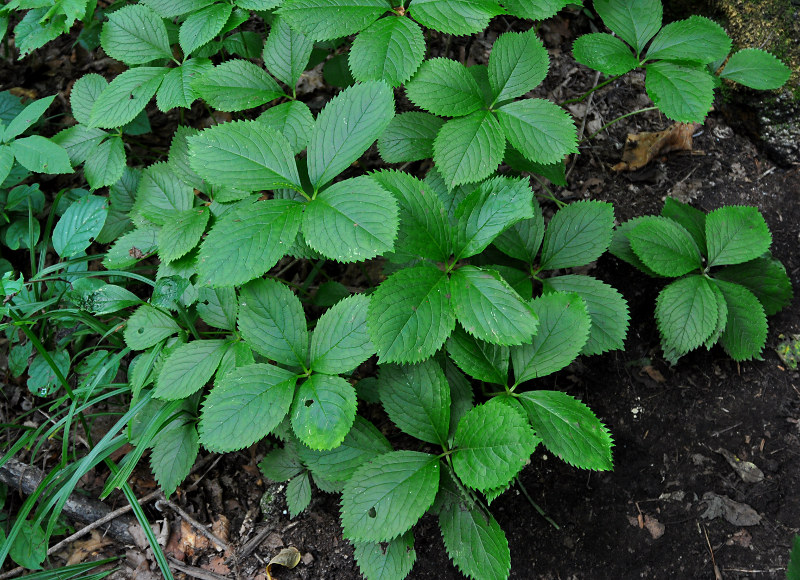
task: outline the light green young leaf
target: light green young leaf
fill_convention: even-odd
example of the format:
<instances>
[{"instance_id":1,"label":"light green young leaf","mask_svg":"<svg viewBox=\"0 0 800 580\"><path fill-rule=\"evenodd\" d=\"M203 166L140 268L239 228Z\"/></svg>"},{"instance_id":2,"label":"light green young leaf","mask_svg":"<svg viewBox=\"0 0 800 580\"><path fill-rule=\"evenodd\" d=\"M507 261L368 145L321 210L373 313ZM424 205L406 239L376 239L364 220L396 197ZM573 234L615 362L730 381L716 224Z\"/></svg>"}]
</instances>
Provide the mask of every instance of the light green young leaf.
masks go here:
<instances>
[{"instance_id":1,"label":"light green young leaf","mask_svg":"<svg viewBox=\"0 0 800 580\"><path fill-rule=\"evenodd\" d=\"M562 392L541 390L521 393L519 399L527 414L531 425L547 449L562 460L578 468L604 471L613 469L612 453L613 441L607 429L584 403Z\"/></svg>"},{"instance_id":2,"label":"light green young leaf","mask_svg":"<svg viewBox=\"0 0 800 580\"><path fill-rule=\"evenodd\" d=\"M294 88L307 65L314 45L313 39L306 36L297 29L292 29L283 18L277 18L272 24L263 51L263 58L266 68L276 77L291 88Z\"/></svg>"},{"instance_id":3,"label":"light green young leaf","mask_svg":"<svg viewBox=\"0 0 800 580\"><path fill-rule=\"evenodd\" d=\"M562 369L568 365L580 354L588 339L591 322L585 303L577 293L569 293L553 292L534 299L531 304L539 319L539 328L531 343L511 348L511 355L516 385L532 379L542 377Z\"/></svg>"},{"instance_id":4,"label":"light green young leaf","mask_svg":"<svg viewBox=\"0 0 800 580\"><path fill-rule=\"evenodd\" d=\"M507 580L511 569L511 557L507 539L503 531L493 516L487 516L477 506L471 509L466 509L457 502L453 502L439 513L439 524L448 555L463 574L474 580Z\"/></svg>"},{"instance_id":5,"label":"light green young leaf","mask_svg":"<svg viewBox=\"0 0 800 580\"><path fill-rule=\"evenodd\" d=\"M527 421L518 410L495 399L471 409L459 422L454 438L453 469L464 484L479 491L488 490L506 485L525 465L534 449L537 441Z\"/></svg>"},{"instance_id":6,"label":"light green young leaf","mask_svg":"<svg viewBox=\"0 0 800 580\"><path fill-rule=\"evenodd\" d=\"M414 536L410 530L404 534L393 539L386 545L376 542L356 542L354 546L354 557L362 574L370 580L403 580L408 576L416 560L417 555L414 549Z\"/></svg>"},{"instance_id":7,"label":"light green young leaf","mask_svg":"<svg viewBox=\"0 0 800 580\"><path fill-rule=\"evenodd\" d=\"M449 432L451 399L449 385L439 364L431 358L419 364L399 366L395 365L382 365L379 377L379 389L381 402L390 419L404 432L420 440L446 447Z\"/></svg>"},{"instance_id":8,"label":"light green young leaf","mask_svg":"<svg viewBox=\"0 0 800 580\"><path fill-rule=\"evenodd\" d=\"M544 270L552 270L586 265L595 260L608 248L612 238L614 218L613 207L610 203L590 200L575 202L559 210L551 219L544 237L540 267Z\"/></svg>"},{"instance_id":9,"label":"light green young leaf","mask_svg":"<svg viewBox=\"0 0 800 580\"><path fill-rule=\"evenodd\" d=\"M477 33L485 29L493 17L503 13L503 10L495 0L414 0L409 8L411 17L424 26L442 32L459 36Z\"/></svg>"},{"instance_id":10,"label":"light green young leaf","mask_svg":"<svg viewBox=\"0 0 800 580\"><path fill-rule=\"evenodd\" d=\"M646 80L645 87L648 95L657 107L670 119L684 123L702 123L712 105L714 84L711 74L700 65L695 65L691 63L682 64L665 61L660 61L646 65Z\"/></svg>"},{"instance_id":11,"label":"light green young leaf","mask_svg":"<svg viewBox=\"0 0 800 580\"><path fill-rule=\"evenodd\" d=\"M197 49L209 42L219 35L232 13L232 5L225 3L216 3L196 11L189 15L180 26L179 33L179 43L186 58Z\"/></svg>"},{"instance_id":12,"label":"light green young leaf","mask_svg":"<svg viewBox=\"0 0 800 580\"><path fill-rule=\"evenodd\" d=\"M438 459L434 455L412 451L394 451L381 455L358 469L346 484L342 496L341 518L344 536L350 540L379 542L388 541L408 531L432 505L438 489L440 470Z\"/></svg>"},{"instance_id":13,"label":"light green young leaf","mask_svg":"<svg viewBox=\"0 0 800 580\"><path fill-rule=\"evenodd\" d=\"M447 342L447 352L459 368L474 378L479 380L501 385L505 385L508 381L509 347L489 343L475 338L460 328L456 328Z\"/></svg>"},{"instance_id":14,"label":"light green young leaf","mask_svg":"<svg viewBox=\"0 0 800 580\"><path fill-rule=\"evenodd\" d=\"M634 69L639 65L639 61L628 46L617 37L604 33L590 33L578 37L573 44L573 53L575 60L584 65L608 75L622 75Z\"/></svg>"},{"instance_id":15,"label":"light green young leaf","mask_svg":"<svg viewBox=\"0 0 800 580\"><path fill-rule=\"evenodd\" d=\"M411 111L394 116L378 140L378 150L384 161L388 163L398 163L421 160L432 157L434 140L438 132L444 124L444 120L427 113Z\"/></svg>"},{"instance_id":16,"label":"light green young leaf","mask_svg":"<svg viewBox=\"0 0 800 580\"><path fill-rule=\"evenodd\" d=\"M667 218L656 216L648 216L637 223L627 234L632 248L638 258L650 269L660 275L672 277L681 276L702 267L701 255L698 248L688 231L677 223Z\"/></svg>"},{"instance_id":17,"label":"light green young leaf","mask_svg":"<svg viewBox=\"0 0 800 580\"><path fill-rule=\"evenodd\" d=\"M707 255L707 249L705 229L706 215L704 212L689 205L678 201L671 197L667 197L661 212L662 216L671 219L681 225L689 232L700 251L702 255Z\"/></svg>"},{"instance_id":18,"label":"light green young leaf","mask_svg":"<svg viewBox=\"0 0 800 580\"><path fill-rule=\"evenodd\" d=\"M425 40L419 26L408 18L390 16L378 20L362 31L353 42L349 55L349 66L354 78L359 81L383 80L392 86L400 85L409 79L419 67L425 55Z\"/></svg>"},{"instance_id":19,"label":"light green young leaf","mask_svg":"<svg viewBox=\"0 0 800 580\"><path fill-rule=\"evenodd\" d=\"M198 96L207 102L209 106L222 111L240 111L256 107L284 96L283 92L275 81L265 70L251 62L241 59L232 59L226 61L201 75L195 78L191 86Z\"/></svg>"},{"instance_id":20,"label":"light green young leaf","mask_svg":"<svg viewBox=\"0 0 800 580\"><path fill-rule=\"evenodd\" d=\"M168 356L158 375L154 397L167 400L176 400L188 397L204 387L210 380L217 368L227 348L227 344L222 340L195 340L179 346Z\"/></svg>"},{"instance_id":21,"label":"light green young leaf","mask_svg":"<svg viewBox=\"0 0 800 580\"><path fill-rule=\"evenodd\" d=\"M2 184L8 176L14 164L14 154L12 149L7 145L0 145L0 184Z\"/></svg>"},{"instance_id":22,"label":"light green young leaf","mask_svg":"<svg viewBox=\"0 0 800 580\"><path fill-rule=\"evenodd\" d=\"M464 117L452 119L444 124L434 141L433 148L433 158L437 168L442 174L449 189L461 184L477 182L487 177L496 170L502 160L505 147L505 140L502 129L495 116L489 111L481 110Z\"/></svg>"},{"instance_id":23,"label":"light green young leaf","mask_svg":"<svg viewBox=\"0 0 800 580\"><path fill-rule=\"evenodd\" d=\"M286 499L290 517L292 519L294 518L307 508L311 500L311 493L310 480L308 472L303 472L290 480L286 487Z\"/></svg>"},{"instance_id":24,"label":"light green young leaf","mask_svg":"<svg viewBox=\"0 0 800 580\"><path fill-rule=\"evenodd\" d=\"M86 195L73 202L69 207L53 229L52 240L54 249L60 258L70 258L84 251L92 242L102 229L108 214L108 202L107 198L91 195Z\"/></svg>"},{"instance_id":25,"label":"light green young leaf","mask_svg":"<svg viewBox=\"0 0 800 580\"><path fill-rule=\"evenodd\" d=\"M172 317L148 304L143 304L128 319L124 333L124 338L127 346L133 350L144 350L156 344L166 338L180 331L180 328Z\"/></svg>"},{"instance_id":26,"label":"light green young leaf","mask_svg":"<svg viewBox=\"0 0 800 580\"><path fill-rule=\"evenodd\" d=\"M194 79L208 72L213 70L213 65L208 58L192 58L185 61L178 67L169 70L156 94L156 103L159 110L165 113L174 108L184 108L189 109L198 96L193 88Z\"/></svg>"},{"instance_id":27,"label":"light green young leaf","mask_svg":"<svg viewBox=\"0 0 800 580\"><path fill-rule=\"evenodd\" d=\"M730 357L737 361L756 359L761 359L761 353L766 343L768 326L764 310L755 295L746 288L737 284L720 280L713 280L724 296L727 307L727 323L720 339L722 345Z\"/></svg>"},{"instance_id":28,"label":"light green young leaf","mask_svg":"<svg viewBox=\"0 0 800 580\"><path fill-rule=\"evenodd\" d=\"M298 386L291 411L291 422L294 432L303 443L315 450L329 450L339 446L351 428L355 419L357 402L355 390L350 383L341 377L321 374L313 374Z\"/></svg>"},{"instance_id":29,"label":"light green young leaf","mask_svg":"<svg viewBox=\"0 0 800 580\"><path fill-rule=\"evenodd\" d=\"M770 90L777 89L784 85L791 75L791 69L771 54L762 50L754 48L747 48L734 53L719 76L757 90Z\"/></svg>"},{"instance_id":30,"label":"light green young leaf","mask_svg":"<svg viewBox=\"0 0 800 580\"><path fill-rule=\"evenodd\" d=\"M236 369L228 373L212 390L204 402L199 425L200 441L207 449L218 452L233 451L247 447L260 440L277 427L287 414L292 403L297 377L292 372L267 364L257 363Z\"/></svg>"},{"instance_id":31,"label":"light green young leaf","mask_svg":"<svg viewBox=\"0 0 800 580\"><path fill-rule=\"evenodd\" d=\"M308 347L308 335L303 307L299 300L288 286L278 281L270 279L260 279L243 286L240 292L238 320L238 328L243 337L252 348L269 359L291 366L299 366L305 364Z\"/></svg>"},{"instance_id":32,"label":"light green young leaf","mask_svg":"<svg viewBox=\"0 0 800 580\"><path fill-rule=\"evenodd\" d=\"M63 148L47 138L37 135L17 139L10 144L10 148L17 162L31 172L50 174L60 174L73 172L67 152Z\"/></svg>"},{"instance_id":33,"label":"light green young leaf","mask_svg":"<svg viewBox=\"0 0 800 580\"><path fill-rule=\"evenodd\" d=\"M108 85L108 82L98 74L92 73L83 76L76 81L70 93L70 104L73 117L80 123L84 125L88 125L92 106L97 98Z\"/></svg>"},{"instance_id":34,"label":"light green young leaf","mask_svg":"<svg viewBox=\"0 0 800 580\"><path fill-rule=\"evenodd\" d=\"M597 0L593 3L595 9L602 19L605 25L626 42L635 48L637 54L641 54L646 44L661 28L663 7L660 0L634 0L630 1L610 0Z\"/></svg>"},{"instance_id":35,"label":"light green young leaf","mask_svg":"<svg viewBox=\"0 0 800 580\"><path fill-rule=\"evenodd\" d=\"M348 297L340 301L319 318L311 342L309 368L316 372L330 374L344 373L353 369L370 357L375 351L367 333L366 321L370 298L363 294Z\"/></svg>"},{"instance_id":36,"label":"light green young leaf","mask_svg":"<svg viewBox=\"0 0 800 580\"><path fill-rule=\"evenodd\" d=\"M700 346L710 337L717 325L717 301L708 279L698 274L674 281L660 292L656 302L655 315L665 352L672 351L679 357Z\"/></svg>"},{"instance_id":37,"label":"light green young leaf","mask_svg":"<svg viewBox=\"0 0 800 580\"><path fill-rule=\"evenodd\" d=\"M407 97L417 106L439 116L455 117L467 115L483 107L483 99L477 83L465 66L456 61L445 58L435 58L423 62L413 79L406 84Z\"/></svg>"},{"instance_id":38,"label":"light green young leaf","mask_svg":"<svg viewBox=\"0 0 800 580\"><path fill-rule=\"evenodd\" d=\"M398 219L397 203L394 197L369 176L360 176L338 182L323 191L307 204L303 218L303 233L309 246L329 258L343 262L350 262L368 259L391 250L397 235Z\"/></svg>"},{"instance_id":39,"label":"light green young leaf","mask_svg":"<svg viewBox=\"0 0 800 580\"><path fill-rule=\"evenodd\" d=\"M520 97L540 84L548 72L549 64L549 56L533 27L529 31L521 33L510 32L499 36L494 45L489 58L488 71L488 79L492 89L495 102Z\"/></svg>"},{"instance_id":40,"label":"light green young leaf","mask_svg":"<svg viewBox=\"0 0 800 580\"><path fill-rule=\"evenodd\" d=\"M160 162L149 166L142 174L136 193L136 200L131 211L133 217L140 217L158 225L171 225L176 213L190 210L194 201L194 195L191 187L183 182L174 174L166 163Z\"/></svg>"},{"instance_id":41,"label":"light green young leaf","mask_svg":"<svg viewBox=\"0 0 800 580\"><path fill-rule=\"evenodd\" d=\"M135 264L141 259L156 251L158 246L158 236L159 228L152 226L146 226L129 232L118 238L109 251L103 261L103 266L108 269L125 269Z\"/></svg>"},{"instance_id":42,"label":"light green young leaf","mask_svg":"<svg viewBox=\"0 0 800 580\"><path fill-rule=\"evenodd\" d=\"M175 419L160 431L152 441L152 449L150 457L150 465L155 478L167 497L174 493L177 487L188 475L197 457L199 449L199 437L193 421L188 416L182 416Z\"/></svg>"},{"instance_id":43,"label":"light green young leaf","mask_svg":"<svg viewBox=\"0 0 800 580\"><path fill-rule=\"evenodd\" d=\"M385 0L286 0L277 12L279 16L286 20L291 27L302 32L316 41L333 39L351 35L361 31L383 14L391 10L391 5Z\"/></svg>"},{"instance_id":44,"label":"light green young leaf","mask_svg":"<svg viewBox=\"0 0 800 580\"><path fill-rule=\"evenodd\" d=\"M122 176L126 162L126 155L123 141L119 136L113 135L104 141L87 157L84 167L84 173L92 191L118 182Z\"/></svg>"},{"instance_id":45,"label":"light green young leaf","mask_svg":"<svg viewBox=\"0 0 800 580\"><path fill-rule=\"evenodd\" d=\"M182 257L196 247L207 225L210 214L209 208L201 206L179 212L168 226L161 229L158 240L159 256L164 262L170 262Z\"/></svg>"},{"instance_id":46,"label":"light green young leaf","mask_svg":"<svg viewBox=\"0 0 800 580\"><path fill-rule=\"evenodd\" d=\"M658 59L680 61L688 61L706 64L724 60L727 56L731 47L731 40L725 31L720 25L705 17L692 15L688 19L670 23L663 27L650 44L646 54L648 60Z\"/></svg>"},{"instance_id":47,"label":"light green young leaf","mask_svg":"<svg viewBox=\"0 0 800 580\"><path fill-rule=\"evenodd\" d=\"M307 156L309 178L316 191L329 182L363 154L384 130L394 115L394 102L393 93L385 83L378 81L373 81L349 87L330 100L318 116L309 142Z\"/></svg>"},{"instance_id":48,"label":"light green young leaf","mask_svg":"<svg viewBox=\"0 0 800 580\"><path fill-rule=\"evenodd\" d=\"M572 0L503 0L502 4L511 15L520 18L539 21L547 19L553 16L564 7L570 4L577 4Z\"/></svg>"},{"instance_id":49,"label":"light green young leaf","mask_svg":"<svg viewBox=\"0 0 800 580\"><path fill-rule=\"evenodd\" d=\"M548 164L562 161L565 155L577 152L577 132L572 118L560 107L550 101L542 99L526 99L504 105L497 110L497 117L508 141L526 158L537 163Z\"/></svg>"},{"instance_id":50,"label":"light green young leaf","mask_svg":"<svg viewBox=\"0 0 800 580\"><path fill-rule=\"evenodd\" d=\"M148 7L144 5L129 5L109 14L108 21L103 26L100 37L101 45L108 56L130 65L136 65L149 63L155 60L172 58L172 53L166 27L161 17Z\"/></svg>"},{"instance_id":51,"label":"light green young leaf","mask_svg":"<svg viewBox=\"0 0 800 580\"><path fill-rule=\"evenodd\" d=\"M314 119L307 105L300 101L290 101L269 108L257 118L257 121L270 126L284 135L288 141L294 154L298 154L306 148L314 125Z\"/></svg>"},{"instance_id":52,"label":"light green young leaf","mask_svg":"<svg viewBox=\"0 0 800 580\"><path fill-rule=\"evenodd\" d=\"M709 213L706 218L706 239L708 251L708 266L716 266L738 264L757 258L766 252L771 244L772 238L768 225L760 212L754 207L742 206L725 206Z\"/></svg>"},{"instance_id":53,"label":"light green young leaf","mask_svg":"<svg viewBox=\"0 0 800 580\"><path fill-rule=\"evenodd\" d=\"M760 257L745 263L729 266L714 273L714 279L736 283L750 290L758 299L768 316L775 314L791 303L793 292L791 282L783 265L777 260L770 257Z\"/></svg>"},{"instance_id":54,"label":"light green young leaf","mask_svg":"<svg viewBox=\"0 0 800 580\"><path fill-rule=\"evenodd\" d=\"M21 134L39 120L54 100L55 95L33 101L26 106L16 117L11 120L0 135L3 142L8 142Z\"/></svg>"},{"instance_id":55,"label":"light green young leaf","mask_svg":"<svg viewBox=\"0 0 800 580\"><path fill-rule=\"evenodd\" d=\"M451 306L449 280L444 273L432 265L422 264L399 271L392 275L379 286L372 295L367 321L370 337L377 350L380 362L415 363L430 357L438 350L451 333L455 325L455 315Z\"/></svg>"},{"instance_id":56,"label":"light green young leaf","mask_svg":"<svg viewBox=\"0 0 800 580\"><path fill-rule=\"evenodd\" d=\"M138 67L124 72L117 76L99 96L92 107L89 122L90 127L112 128L122 126L134 120L155 94L164 78L170 69L161 67Z\"/></svg>"},{"instance_id":57,"label":"light green young leaf","mask_svg":"<svg viewBox=\"0 0 800 580\"><path fill-rule=\"evenodd\" d=\"M89 128L84 125L78 124L63 130L52 137L51 141L65 150L69 160L74 167L83 163L92 156L108 136L105 130L94 128ZM10 146L6 145L0 145L0 152L6 151L9 156L10 162L8 172L13 164L13 152Z\"/></svg>"}]
</instances>

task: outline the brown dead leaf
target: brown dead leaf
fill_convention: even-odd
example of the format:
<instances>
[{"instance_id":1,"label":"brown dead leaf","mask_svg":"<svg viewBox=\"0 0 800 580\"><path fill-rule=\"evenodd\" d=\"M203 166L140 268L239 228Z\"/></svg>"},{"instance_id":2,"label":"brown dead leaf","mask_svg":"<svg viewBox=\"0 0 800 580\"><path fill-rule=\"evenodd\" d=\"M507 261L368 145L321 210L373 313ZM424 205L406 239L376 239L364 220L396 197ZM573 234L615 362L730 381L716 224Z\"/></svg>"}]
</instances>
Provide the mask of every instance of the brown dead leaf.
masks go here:
<instances>
[{"instance_id":1,"label":"brown dead leaf","mask_svg":"<svg viewBox=\"0 0 800 580\"><path fill-rule=\"evenodd\" d=\"M73 550L67 561L67 565L79 564L108 545L113 543L112 539L102 536L98 530L93 530L89 539L81 541L77 541L72 544Z\"/></svg>"},{"instance_id":2,"label":"brown dead leaf","mask_svg":"<svg viewBox=\"0 0 800 580\"><path fill-rule=\"evenodd\" d=\"M194 528L187 522L181 519L180 533L181 535L181 549L187 556L191 557L196 551L200 551L208 548L210 544L208 539L204 536L195 532Z\"/></svg>"},{"instance_id":3,"label":"brown dead leaf","mask_svg":"<svg viewBox=\"0 0 800 580\"><path fill-rule=\"evenodd\" d=\"M297 566L301 559L300 553L298 549L292 546L293 547L285 548L269 561L266 570L267 576L269 580L274 580L272 573L272 565L279 565L291 569Z\"/></svg>"},{"instance_id":4,"label":"brown dead leaf","mask_svg":"<svg viewBox=\"0 0 800 580\"><path fill-rule=\"evenodd\" d=\"M212 522L211 531L226 544L229 542L230 526L230 522L226 516L221 514ZM221 550L218 546L217 550Z\"/></svg>"},{"instance_id":5,"label":"brown dead leaf","mask_svg":"<svg viewBox=\"0 0 800 580\"><path fill-rule=\"evenodd\" d=\"M646 365L642 367L642 372L646 373L651 379L657 383L664 383L666 380L661 372L650 365Z\"/></svg>"},{"instance_id":6,"label":"brown dead leaf","mask_svg":"<svg viewBox=\"0 0 800 580\"><path fill-rule=\"evenodd\" d=\"M738 531L730 538L726 541L726 545L737 545L743 548L750 548L752 539L752 535L746 530L743 528Z\"/></svg>"},{"instance_id":7,"label":"brown dead leaf","mask_svg":"<svg viewBox=\"0 0 800 580\"><path fill-rule=\"evenodd\" d=\"M201 567L204 569L213 572L217 574L224 575L230 574L230 569L225 563L225 558L221 556L215 556L210 559L208 564Z\"/></svg>"},{"instance_id":8,"label":"brown dead leaf","mask_svg":"<svg viewBox=\"0 0 800 580\"><path fill-rule=\"evenodd\" d=\"M636 134L628 134L626 141L621 162L611 168L615 171L634 171L645 166L656 157L674 151L692 151L692 135L699 125L694 123L690 124L676 123L667 129L659 132L647 132Z\"/></svg>"},{"instance_id":9,"label":"brown dead leaf","mask_svg":"<svg viewBox=\"0 0 800 580\"><path fill-rule=\"evenodd\" d=\"M28 89L21 87L14 87L7 90L12 94L18 97L26 98L32 100L36 99L38 96L37 91L33 89Z\"/></svg>"},{"instance_id":10,"label":"brown dead leaf","mask_svg":"<svg viewBox=\"0 0 800 580\"><path fill-rule=\"evenodd\" d=\"M174 531L171 534L168 542L164 549L166 553L181 562L185 560L185 553L183 549L182 527Z\"/></svg>"},{"instance_id":11,"label":"brown dead leaf","mask_svg":"<svg viewBox=\"0 0 800 580\"><path fill-rule=\"evenodd\" d=\"M644 518L644 525L654 540L658 539L664 534L665 530L665 525L659 522L656 518L645 515Z\"/></svg>"}]
</instances>

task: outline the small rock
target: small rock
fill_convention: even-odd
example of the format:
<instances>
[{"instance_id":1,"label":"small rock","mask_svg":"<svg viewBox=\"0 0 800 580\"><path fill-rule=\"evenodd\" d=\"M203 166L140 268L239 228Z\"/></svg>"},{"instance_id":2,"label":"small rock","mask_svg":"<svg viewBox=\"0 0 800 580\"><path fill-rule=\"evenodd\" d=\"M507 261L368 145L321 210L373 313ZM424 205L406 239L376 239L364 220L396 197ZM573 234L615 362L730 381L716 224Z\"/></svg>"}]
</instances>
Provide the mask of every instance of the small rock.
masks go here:
<instances>
[{"instance_id":1,"label":"small rock","mask_svg":"<svg viewBox=\"0 0 800 580\"><path fill-rule=\"evenodd\" d=\"M314 557L313 556L310 552L307 552L301 556L301 561L305 566L309 565L314 561Z\"/></svg>"}]
</instances>

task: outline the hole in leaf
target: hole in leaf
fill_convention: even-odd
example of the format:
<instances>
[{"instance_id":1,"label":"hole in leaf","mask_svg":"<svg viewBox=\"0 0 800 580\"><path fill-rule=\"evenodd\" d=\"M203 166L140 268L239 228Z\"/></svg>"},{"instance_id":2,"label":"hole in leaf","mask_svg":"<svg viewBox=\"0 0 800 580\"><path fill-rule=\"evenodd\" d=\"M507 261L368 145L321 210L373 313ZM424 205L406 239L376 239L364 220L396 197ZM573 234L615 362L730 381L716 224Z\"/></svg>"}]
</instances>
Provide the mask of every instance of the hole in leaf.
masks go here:
<instances>
[{"instance_id":1,"label":"hole in leaf","mask_svg":"<svg viewBox=\"0 0 800 580\"><path fill-rule=\"evenodd\" d=\"M305 406L308 407L312 406L314 404L314 400L312 399L307 399L305 402Z\"/></svg>"},{"instance_id":2,"label":"hole in leaf","mask_svg":"<svg viewBox=\"0 0 800 580\"><path fill-rule=\"evenodd\" d=\"M371 518L375 518L377 514L375 509L373 506L368 512L368 516Z\"/></svg>"},{"instance_id":3,"label":"hole in leaf","mask_svg":"<svg viewBox=\"0 0 800 580\"><path fill-rule=\"evenodd\" d=\"M141 326L137 331L137 333L141 335L142 334L144 333L144 330Z\"/></svg>"}]
</instances>

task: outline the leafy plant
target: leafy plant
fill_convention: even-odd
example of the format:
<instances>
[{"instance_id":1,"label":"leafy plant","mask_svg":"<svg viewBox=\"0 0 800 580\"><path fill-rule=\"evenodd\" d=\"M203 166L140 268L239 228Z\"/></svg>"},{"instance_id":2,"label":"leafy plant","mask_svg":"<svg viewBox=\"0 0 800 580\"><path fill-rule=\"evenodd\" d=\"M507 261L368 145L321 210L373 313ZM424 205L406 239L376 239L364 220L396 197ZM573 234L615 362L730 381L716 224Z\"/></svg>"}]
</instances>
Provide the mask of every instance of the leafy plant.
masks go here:
<instances>
[{"instance_id":1,"label":"leafy plant","mask_svg":"<svg viewBox=\"0 0 800 580\"><path fill-rule=\"evenodd\" d=\"M794 538L793 545L790 556L790 560L787 567L787 580L796 580L800 579L800 536L795 536Z\"/></svg>"},{"instance_id":2,"label":"leafy plant","mask_svg":"<svg viewBox=\"0 0 800 580\"><path fill-rule=\"evenodd\" d=\"M632 219L617 228L610 249L611 253L651 276L677 278L661 291L656 302L655 314L666 359L674 364L680 357L702 345L709 349L718 342L735 361L759 358L767 337L767 318L789 304L792 297L791 283L782 264L768 253L772 238L764 218L756 208L743 206L728 206L706 213L668 197L660 216L648 216Z\"/></svg>"}]
</instances>

